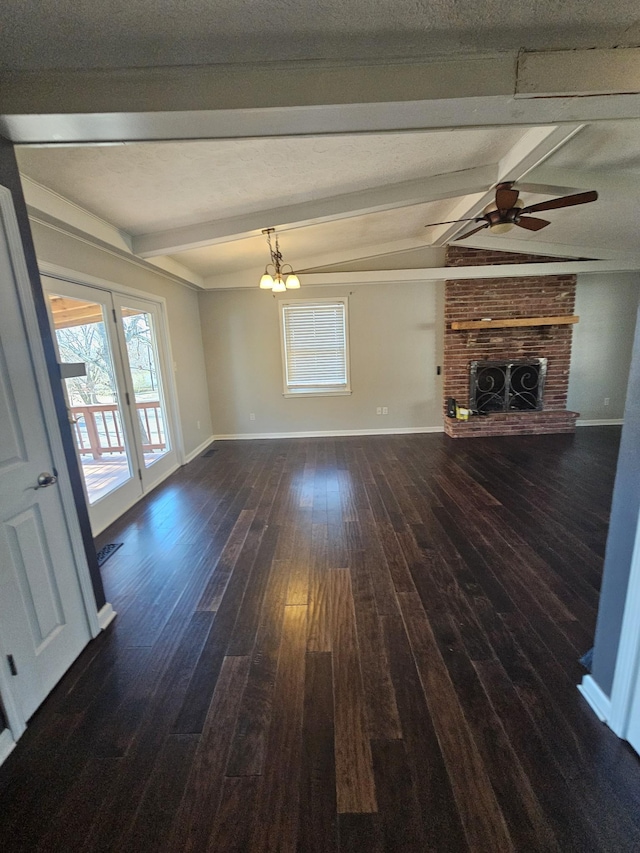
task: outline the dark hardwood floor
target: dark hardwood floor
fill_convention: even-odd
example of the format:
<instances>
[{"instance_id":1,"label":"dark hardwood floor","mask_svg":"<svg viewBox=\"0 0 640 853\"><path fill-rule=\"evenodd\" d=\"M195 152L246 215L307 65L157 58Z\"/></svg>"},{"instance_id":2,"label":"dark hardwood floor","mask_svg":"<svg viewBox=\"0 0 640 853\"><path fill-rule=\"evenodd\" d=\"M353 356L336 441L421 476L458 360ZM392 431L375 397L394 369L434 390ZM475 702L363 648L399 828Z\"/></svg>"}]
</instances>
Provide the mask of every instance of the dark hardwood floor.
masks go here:
<instances>
[{"instance_id":1,"label":"dark hardwood floor","mask_svg":"<svg viewBox=\"0 0 640 853\"><path fill-rule=\"evenodd\" d=\"M180 470L99 539L125 543L103 567L106 589L119 617L89 646L33 719L27 732L0 772L0 850L5 851L181 851L358 853L446 851L636 851L640 849L640 759L597 720L575 688L584 673L577 660L592 644L619 432L617 427L582 428L577 435L458 440L432 435L218 443L213 453Z\"/></svg>"}]
</instances>

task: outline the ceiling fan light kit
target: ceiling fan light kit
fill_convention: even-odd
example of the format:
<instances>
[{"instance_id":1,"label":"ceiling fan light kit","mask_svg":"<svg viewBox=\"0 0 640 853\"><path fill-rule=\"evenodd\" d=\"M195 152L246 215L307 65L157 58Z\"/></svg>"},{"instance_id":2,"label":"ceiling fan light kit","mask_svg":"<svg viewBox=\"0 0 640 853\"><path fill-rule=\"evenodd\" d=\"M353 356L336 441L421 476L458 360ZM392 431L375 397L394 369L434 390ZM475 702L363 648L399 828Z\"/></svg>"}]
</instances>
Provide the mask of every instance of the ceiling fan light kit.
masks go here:
<instances>
[{"instance_id":1,"label":"ceiling fan light kit","mask_svg":"<svg viewBox=\"0 0 640 853\"><path fill-rule=\"evenodd\" d=\"M260 289L270 290L274 293L279 293L284 292L289 289L299 289L301 285L298 277L290 264L284 264L282 254L280 251L277 234L275 236L275 249L272 243L271 235L276 233L274 228L263 229L262 233L266 235L269 247L271 262L266 265L265 271L260 280L259 285ZM270 266L274 272L269 272Z\"/></svg>"},{"instance_id":2,"label":"ceiling fan light kit","mask_svg":"<svg viewBox=\"0 0 640 853\"><path fill-rule=\"evenodd\" d=\"M573 206L597 201L598 195L596 191L589 191L561 197L523 207L518 192L514 187L512 182L497 184L496 190L495 201L485 207L481 216L470 218L432 224L424 227L469 221L482 223L480 225L455 238L456 241L465 239L482 230L488 228L493 234L501 234L509 232L516 226L530 231L538 231L548 226L550 221L543 219L526 215L531 213Z\"/></svg>"}]
</instances>

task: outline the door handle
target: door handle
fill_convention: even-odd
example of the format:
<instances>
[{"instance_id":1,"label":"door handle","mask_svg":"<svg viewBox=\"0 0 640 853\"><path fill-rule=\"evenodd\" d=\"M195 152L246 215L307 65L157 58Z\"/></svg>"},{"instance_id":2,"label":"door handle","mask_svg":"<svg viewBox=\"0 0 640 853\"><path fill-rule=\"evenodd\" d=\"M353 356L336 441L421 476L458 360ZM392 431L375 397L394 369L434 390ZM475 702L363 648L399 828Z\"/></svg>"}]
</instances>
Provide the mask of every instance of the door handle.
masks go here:
<instances>
[{"instance_id":1,"label":"door handle","mask_svg":"<svg viewBox=\"0 0 640 853\"><path fill-rule=\"evenodd\" d=\"M38 477L37 481L38 485L33 487L35 491L41 488L45 488L54 484L57 482L57 476L51 473L47 472L42 472Z\"/></svg>"}]
</instances>

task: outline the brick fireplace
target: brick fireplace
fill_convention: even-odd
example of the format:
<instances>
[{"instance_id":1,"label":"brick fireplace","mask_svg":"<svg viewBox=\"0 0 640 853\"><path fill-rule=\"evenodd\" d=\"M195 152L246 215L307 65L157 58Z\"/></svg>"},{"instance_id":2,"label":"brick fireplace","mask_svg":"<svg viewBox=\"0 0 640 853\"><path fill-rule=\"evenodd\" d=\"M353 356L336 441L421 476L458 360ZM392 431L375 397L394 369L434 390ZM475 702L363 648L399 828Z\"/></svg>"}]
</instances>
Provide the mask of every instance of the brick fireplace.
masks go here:
<instances>
[{"instance_id":1,"label":"brick fireplace","mask_svg":"<svg viewBox=\"0 0 640 853\"><path fill-rule=\"evenodd\" d=\"M564 318L574 314L576 275L517 277L466 280L449 279L445 286L444 390L445 432L451 437L461 437L574 432L578 413L567 411L566 406L571 353L572 327L571 323L553 324L553 317ZM524 363L544 360L545 367L544 385L537 409L493 412L484 416L472 416L467 422L446 417L446 401L452 397L462 406L469 406L472 363L476 372L478 362L510 365L509 370L514 370ZM448 246L446 264L451 267L522 263L541 263L559 260L554 258L475 249L462 246ZM536 318L550 324L487 328L453 329L451 324L485 320L518 320Z\"/></svg>"}]
</instances>

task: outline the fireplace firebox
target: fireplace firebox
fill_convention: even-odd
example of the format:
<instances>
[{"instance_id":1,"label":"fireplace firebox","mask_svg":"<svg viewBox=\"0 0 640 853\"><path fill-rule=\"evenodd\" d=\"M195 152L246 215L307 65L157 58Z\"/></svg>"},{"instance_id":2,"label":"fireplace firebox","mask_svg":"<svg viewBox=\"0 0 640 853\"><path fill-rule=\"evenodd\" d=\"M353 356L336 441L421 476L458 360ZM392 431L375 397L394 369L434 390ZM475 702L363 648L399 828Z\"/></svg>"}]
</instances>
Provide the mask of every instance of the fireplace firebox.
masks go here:
<instances>
[{"instance_id":1,"label":"fireplace firebox","mask_svg":"<svg viewBox=\"0 0 640 853\"><path fill-rule=\"evenodd\" d=\"M544 381L547 368L547 358L538 358L525 360L507 361L472 361L470 365L470 408L484 414L512 412L542 411Z\"/></svg>"}]
</instances>

